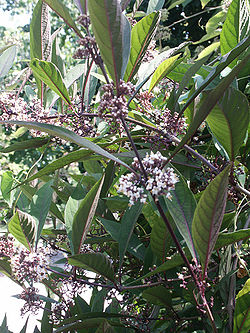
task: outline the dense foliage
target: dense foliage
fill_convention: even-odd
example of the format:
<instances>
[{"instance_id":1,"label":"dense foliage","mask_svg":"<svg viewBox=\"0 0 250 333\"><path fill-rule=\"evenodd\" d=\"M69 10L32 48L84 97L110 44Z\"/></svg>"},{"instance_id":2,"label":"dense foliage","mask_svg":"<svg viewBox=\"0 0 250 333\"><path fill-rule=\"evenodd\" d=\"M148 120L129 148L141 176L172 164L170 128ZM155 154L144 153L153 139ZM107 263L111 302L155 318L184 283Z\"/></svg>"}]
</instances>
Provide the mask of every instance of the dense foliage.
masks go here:
<instances>
[{"instance_id":1,"label":"dense foliage","mask_svg":"<svg viewBox=\"0 0 250 333\"><path fill-rule=\"evenodd\" d=\"M245 0L220 1L108 0L74 0L75 7L59 0L37 0L29 27L29 59L21 52L22 60L16 64L17 45L8 43L0 48L0 118L2 143L1 150L1 213L0 270L24 289L20 297L24 304L20 315L44 309L41 324L34 332L115 332L119 333L142 332L249 332L250 283L247 265L248 241L250 235L248 209L250 193L248 189L249 144L247 140L249 127L248 81L249 63L249 2ZM38 295L37 282L46 286L47 295ZM88 304L84 299L85 289L91 289L92 296ZM8 333L6 317L0 327ZM7 1L6 9L11 8L13 1ZM51 15L60 17L57 21L51 20ZM60 47L68 51L63 57ZM13 67L18 74L13 80ZM177 14L183 18L174 21Z\"/></svg>"}]
</instances>

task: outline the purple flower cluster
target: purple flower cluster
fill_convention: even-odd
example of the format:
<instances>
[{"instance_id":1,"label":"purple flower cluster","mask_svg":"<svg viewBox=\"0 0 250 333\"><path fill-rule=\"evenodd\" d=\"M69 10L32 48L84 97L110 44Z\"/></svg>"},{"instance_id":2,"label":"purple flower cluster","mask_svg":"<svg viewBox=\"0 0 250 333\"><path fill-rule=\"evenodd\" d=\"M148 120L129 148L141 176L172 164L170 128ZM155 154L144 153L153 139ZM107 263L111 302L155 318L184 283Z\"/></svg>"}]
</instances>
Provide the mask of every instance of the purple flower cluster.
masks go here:
<instances>
[{"instance_id":1,"label":"purple flower cluster","mask_svg":"<svg viewBox=\"0 0 250 333\"><path fill-rule=\"evenodd\" d=\"M138 179L135 174L131 173L126 175L122 175L120 178L118 191L129 197L130 201L129 202L131 206L138 200L145 204L147 196L144 189L150 191L152 195L156 197L161 195L165 195L169 198L171 198L171 194L170 191L173 190L178 179L174 172L173 168L163 168L166 158L162 156L160 152L154 153L152 151L150 155L147 153L145 158L142 161L143 166L147 174L147 180L145 181ZM137 158L134 158L132 165L134 169L140 172L140 166Z\"/></svg>"}]
</instances>

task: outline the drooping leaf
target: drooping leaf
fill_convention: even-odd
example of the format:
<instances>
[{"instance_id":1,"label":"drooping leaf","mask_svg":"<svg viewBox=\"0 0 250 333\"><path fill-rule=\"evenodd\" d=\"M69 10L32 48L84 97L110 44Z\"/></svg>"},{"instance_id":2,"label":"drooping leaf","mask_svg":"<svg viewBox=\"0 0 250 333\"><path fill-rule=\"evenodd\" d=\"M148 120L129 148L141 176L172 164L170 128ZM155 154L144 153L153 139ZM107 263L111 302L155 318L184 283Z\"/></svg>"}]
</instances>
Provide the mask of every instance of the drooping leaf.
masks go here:
<instances>
[{"instance_id":1,"label":"drooping leaf","mask_svg":"<svg viewBox=\"0 0 250 333\"><path fill-rule=\"evenodd\" d=\"M230 5L228 9L226 19L223 26L220 36L220 40L221 54L223 55L227 53L233 49L249 32L249 2L244 0L233 0ZM236 58L228 67L233 68L237 62Z\"/></svg>"},{"instance_id":2,"label":"drooping leaf","mask_svg":"<svg viewBox=\"0 0 250 333\"><path fill-rule=\"evenodd\" d=\"M48 143L50 139L48 138L44 138L36 137L38 138L31 139L24 141L20 142L16 142L7 147L0 150L1 153L6 153L28 149L32 149L41 147Z\"/></svg>"},{"instance_id":3,"label":"drooping leaf","mask_svg":"<svg viewBox=\"0 0 250 333\"><path fill-rule=\"evenodd\" d=\"M250 308L250 279L248 279L242 289L237 295L236 298L236 302L234 314L234 324L233 333L244 333L249 331L250 323L250 314L249 316Z\"/></svg>"},{"instance_id":4,"label":"drooping leaf","mask_svg":"<svg viewBox=\"0 0 250 333\"><path fill-rule=\"evenodd\" d=\"M149 14L153 12L154 11L158 11L162 9L165 2L165 0L149 0L147 10L147 14Z\"/></svg>"},{"instance_id":5,"label":"drooping leaf","mask_svg":"<svg viewBox=\"0 0 250 333\"><path fill-rule=\"evenodd\" d=\"M228 232L220 233L216 242L215 249L218 249L231 244L239 242L241 240L246 240L250 238L250 229L243 229L232 232Z\"/></svg>"},{"instance_id":6,"label":"drooping leaf","mask_svg":"<svg viewBox=\"0 0 250 333\"><path fill-rule=\"evenodd\" d=\"M143 206L143 204L139 202L137 202L132 206L127 208L121 220L121 223L119 237L118 243L119 241L119 259L120 267L121 267L128 245L134 229L135 225L140 214Z\"/></svg>"},{"instance_id":7,"label":"drooping leaf","mask_svg":"<svg viewBox=\"0 0 250 333\"><path fill-rule=\"evenodd\" d=\"M130 37L131 29L130 24L126 17L122 12L120 2L116 0L93 0L88 2L88 7L91 21L95 37L101 53L102 58L111 77L118 88L120 80L123 78L128 61L130 48Z\"/></svg>"},{"instance_id":8,"label":"drooping leaf","mask_svg":"<svg viewBox=\"0 0 250 333\"><path fill-rule=\"evenodd\" d=\"M36 226L35 222L33 218L27 214L22 213L17 211L8 224L8 229L11 234L30 251L32 250L34 242L35 242L36 234Z\"/></svg>"},{"instance_id":9,"label":"drooping leaf","mask_svg":"<svg viewBox=\"0 0 250 333\"><path fill-rule=\"evenodd\" d=\"M36 243L37 243L39 239L46 220L47 215L49 211L51 205L53 190L51 187L52 183L52 181L45 183L35 194L32 198L32 200L30 206L30 215L35 219L37 228Z\"/></svg>"},{"instance_id":10,"label":"drooping leaf","mask_svg":"<svg viewBox=\"0 0 250 333\"><path fill-rule=\"evenodd\" d=\"M160 16L159 12L157 13L155 12L148 15L135 24L136 25L132 28L131 35L131 46L129 58L124 78L125 81L131 81L134 76L137 72L141 62L149 45L149 44L153 37L156 29L159 22Z\"/></svg>"},{"instance_id":11,"label":"drooping leaf","mask_svg":"<svg viewBox=\"0 0 250 333\"><path fill-rule=\"evenodd\" d=\"M64 20L67 25L73 29L80 38L84 38L83 37L80 31L77 27L68 10L66 6L59 0L41 0L44 2L59 16Z\"/></svg>"},{"instance_id":12,"label":"drooping leaf","mask_svg":"<svg viewBox=\"0 0 250 333\"><path fill-rule=\"evenodd\" d=\"M149 90L150 91L165 77L183 60L181 59L178 60L178 59L180 55L176 55L167 59L161 63L154 73L151 79Z\"/></svg>"},{"instance_id":13,"label":"drooping leaf","mask_svg":"<svg viewBox=\"0 0 250 333\"><path fill-rule=\"evenodd\" d=\"M248 101L245 95L238 90L231 87L229 87L226 91L224 95L217 104L215 108L211 111L207 118L207 122L213 134L216 138L222 145L228 154L231 160L234 160L236 157L240 147L243 143L245 138L249 122L249 106Z\"/></svg>"},{"instance_id":14,"label":"drooping leaf","mask_svg":"<svg viewBox=\"0 0 250 333\"><path fill-rule=\"evenodd\" d=\"M87 194L81 202L79 207L77 211L74 216L72 224L72 241L74 250L74 254L78 254L80 252L81 246L85 239L89 230L90 226L96 210L102 186L103 185L104 177L102 177L92 188Z\"/></svg>"},{"instance_id":15,"label":"drooping leaf","mask_svg":"<svg viewBox=\"0 0 250 333\"><path fill-rule=\"evenodd\" d=\"M193 257L193 258L197 258L196 253L193 242L192 235L191 231L193 218L196 207L196 201L193 194L182 177L183 176L179 175L179 181L175 184L175 188L171 192L171 199L166 199L165 197L165 202L174 221L180 233L184 239Z\"/></svg>"},{"instance_id":16,"label":"drooping leaf","mask_svg":"<svg viewBox=\"0 0 250 333\"><path fill-rule=\"evenodd\" d=\"M30 64L30 68L31 68L35 76L39 78L41 80L50 88L58 94L62 99L66 101L66 103L70 105L71 104L70 97L69 97L67 89L64 83L60 72L53 63L47 61L43 61L35 58L31 60Z\"/></svg>"},{"instance_id":17,"label":"drooping leaf","mask_svg":"<svg viewBox=\"0 0 250 333\"><path fill-rule=\"evenodd\" d=\"M203 268L203 273L206 274L209 261L215 245L220 229L224 214L226 203L227 195L228 175L231 165L229 165L213 180L212 180L203 193L199 201L195 211L192 226L192 235L196 251L199 255Z\"/></svg>"},{"instance_id":18,"label":"drooping leaf","mask_svg":"<svg viewBox=\"0 0 250 333\"><path fill-rule=\"evenodd\" d=\"M14 45L5 50L0 56L0 79L7 75L12 66L16 56L16 46Z\"/></svg>"},{"instance_id":19,"label":"drooping leaf","mask_svg":"<svg viewBox=\"0 0 250 333\"><path fill-rule=\"evenodd\" d=\"M114 161L126 167L128 170L133 171L126 163L122 162L122 161L106 151L96 144L84 138L65 128L60 127L48 124L40 123L36 122L14 121L1 121L0 119L0 124L13 124L24 127L38 130L60 138L91 150L92 151L96 153Z\"/></svg>"},{"instance_id":20,"label":"drooping leaf","mask_svg":"<svg viewBox=\"0 0 250 333\"><path fill-rule=\"evenodd\" d=\"M190 125L186 134L178 145L174 152L172 153L172 157L180 150L193 135L202 122L204 121L219 100L236 76L248 61L249 57L247 56L237 65L233 69L225 78L223 78L216 88L209 92L207 96L201 104L200 108L196 113L192 122Z\"/></svg>"},{"instance_id":21,"label":"drooping leaf","mask_svg":"<svg viewBox=\"0 0 250 333\"><path fill-rule=\"evenodd\" d=\"M78 254L70 257L68 259L69 264L75 266L83 268L91 271L103 276L113 282L115 281L115 276L113 267L111 262L105 254L101 253L86 253L82 254Z\"/></svg>"},{"instance_id":22,"label":"drooping leaf","mask_svg":"<svg viewBox=\"0 0 250 333\"><path fill-rule=\"evenodd\" d=\"M64 212L65 226L70 242L72 253L74 249L72 242L72 228L74 217L79 208L80 204L84 197L85 197L86 193L80 183L78 183L77 186L72 194L69 198L66 204Z\"/></svg>"},{"instance_id":23,"label":"drooping leaf","mask_svg":"<svg viewBox=\"0 0 250 333\"><path fill-rule=\"evenodd\" d=\"M144 291L143 290L142 296L149 302L155 305L170 307L171 307L172 303L172 297L170 292L166 287L162 286L154 286L156 287L149 288Z\"/></svg>"}]
</instances>

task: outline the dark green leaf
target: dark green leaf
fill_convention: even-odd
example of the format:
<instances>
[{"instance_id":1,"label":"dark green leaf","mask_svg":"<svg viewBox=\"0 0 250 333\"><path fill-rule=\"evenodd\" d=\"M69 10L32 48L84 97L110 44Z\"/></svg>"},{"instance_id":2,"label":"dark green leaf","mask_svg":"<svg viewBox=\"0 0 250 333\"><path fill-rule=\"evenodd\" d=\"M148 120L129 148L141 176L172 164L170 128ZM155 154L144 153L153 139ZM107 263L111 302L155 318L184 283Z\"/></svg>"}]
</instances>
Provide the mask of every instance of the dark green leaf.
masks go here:
<instances>
[{"instance_id":1,"label":"dark green leaf","mask_svg":"<svg viewBox=\"0 0 250 333\"><path fill-rule=\"evenodd\" d=\"M191 230L192 228L192 222L194 214L196 207L196 201L193 194L182 177L183 176L179 175L179 181L175 185L175 189L171 191L171 199L165 199L165 202L174 221L178 229L185 241L190 251L194 258L196 258L196 254L193 242Z\"/></svg>"},{"instance_id":2,"label":"dark green leaf","mask_svg":"<svg viewBox=\"0 0 250 333\"><path fill-rule=\"evenodd\" d=\"M120 258L119 262L121 267L128 245L134 229L135 225L140 214L143 206L143 204L139 202L137 202L132 206L127 208L121 220L121 223L119 236L118 240L119 244L119 254Z\"/></svg>"},{"instance_id":3,"label":"dark green leaf","mask_svg":"<svg viewBox=\"0 0 250 333\"><path fill-rule=\"evenodd\" d=\"M27 317L26 321L21 331L19 332L22 333L26 333L27 329L27 328L29 317Z\"/></svg>"},{"instance_id":4,"label":"dark green leaf","mask_svg":"<svg viewBox=\"0 0 250 333\"><path fill-rule=\"evenodd\" d=\"M250 318L249 314L250 306L250 279L248 279L242 289L237 295L236 298L236 302L234 314L234 324L233 333L245 333L249 331L250 323Z\"/></svg>"},{"instance_id":5,"label":"dark green leaf","mask_svg":"<svg viewBox=\"0 0 250 333\"><path fill-rule=\"evenodd\" d=\"M232 232L228 232L220 233L216 242L215 249L218 249L222 247L227 246L231 244L239 242L241 240L246 240L250 238L250 229L243 229Z\"/></svg>"},{"instance_id":6,"label":"dark green leaf","mask_svg":"<svg viewBox=\"0 0 250 333\"><path fill-rule=\"evenodd\" d=\"M150 238L150 243L152 251L156 254L158 258L162 260L164 263L166 255L170 248L171 242L171 237L168 231L164 222L161 217L157 215L157 213L153 211L150 215L150 219L152 224L153 222ZM144 212L144 217L145 215L145 210Z\"/></svg>"},{"instance_id":7,"label":"dark green leaf","mask_svg":"<svg viewBox=\"0 0 250 333\"><path fill-rule=\"evenodd\" d=\"M16 56L16 46L14 45L10 47L3 52L0 57L0 79L7 75L9 71L12 66Z\"/></svg>"},{"instance_id":8,"label":"dark green leaf","mask_svg":"<svg viewBox=\"0 0 250 333\"><path fill-rule=\"evenodd\" d=\"M103 176L92 188L87 194L81 202L72 222L72 241L74 250L74 254L78 254L80 252L81 246L85 239L89 230L90 226L96 210L100 194L104 179Z\"/></svg>"},{"instance_id":9,"label":"dark green leaf","mask_svg":"<svg viewBox=\"0 0 250 333\"><path fill-rule=\"evenodd\" d=\"M108 279L113 282L115 281L115 276L113 267L111 262L108 258L107 256L102 253L83 253L85 254L80 254L69 257L68 260L69 264L75 266L80 267L85 269L96 273Z\"/></svg>"},{"instance_id":10,"label":"dark green leaf","mask_svg":"<svg viewBox=\"0 0 250 333\"><path fill-rule=\"evenodd\" d=\"M49 302L46 302L43 313L41 324L41 333L52 333L53 331L53 326L50 320L51 310L51 302L47 301Z\"/></svg>"},{"instance_id":11,"label":"dark green leaf","mask_svg":"<svg viewBox=\"0 0 250 333\"><path fill-rule=\"evenodd\" d=\"M57 68L52 62L44 61L37 59L32 59L30 63L30 67L33 71L34 75L44 82L47 86L57 93L62 99L66 101L66 103L70 105L71 104L70 97L69 97L67 89L64 83L60 72Z\"/></svg>"},{"instance_id":12,"label":"dark green leaf","mask_svg":"<svg viewBox=\"0 0 250 333\"><path fill-rule=\"evenodd\" d=\"M211 111L207 118L207 122L213 134L216 138L222 145L227 152L231 160L234 160L236 157L240 147L243 143L245 138L249 122L249 106L248 101L245 95L238 90L229 87L226 91L224 95L217 104L215 108Z\"/></svg>"},{"instance_id":13,"label":"dark green leaf","mask_svg":"<svg viewBox=\"0 0 250 333\"><path fill-rule=\"evenodd\" d=\"M131 46L129 58L124 78L125 81L131 81L134 76L137 72L144 55L147 49L156 29L159 22L160 17L160 13L152 13L148 15L135 24L136 25L132 28L131 35Z\"/></svg>"},{"instance_id":14,"label":"dark green leaf","mask_svg":"<svg viewBox=\"0 0 250 333\"><path fill-rule=\"evenodd\" d=\"M84 38L83 37L80 31L77 27L74 21L71 17L66 6L60 1L58 0L41 0L44 2L59 16L64 20L67 25L73 29L80 38Z\"/></svg>"},{"instance_id":15,"label":"dark green leaf","mask_svg":"<svg viewBox=\"0 0 250 333\"><path fill-rule=\"evenodd\" d=\"M145 290L142 295L146 300L153 304L162 306L171 307L172 303L172 299L170 291L166 289L166 287L161 286L157 286Z\"/></svg>"},{"instance_id":16,"label":"dark green leaf","mask_svg":"<svg viewBox=\"0 0 250 333\"><path fill-rule=\"evenodd\" d=\"M36 235L36 224L33 218L27 214L20 213L17 211L8 224L8 229L11 234L30 251L32 251L32 248L35 241Z\"/></svg>"},{"instance_id":17,"label":"dark green leaf","mask_svg":"<svg viewBox=\"0 0 250 333\"><path fill-rule=\"evenodd\" d=\"M210 258L216 242L223 218L226 204L227 195L228 175L231 165L228 165L207 187L203 193L199 201L195 211L192 226L192 234L196 250L199 255L203 268L203 273L206 274Z\"/></svg>"},{"instance_id":18,"label":"dark green leaf","mask_svg":"<svg viewBox=\"0 0 250 333\"><path fill-rule=\"evenodd\" d=\"M48 138L42 138L36 137L38 138L31 139L24 141L20 142L16 142L7 147L0 150L1 153L6 153L28 149L32 149L41 147L49 142L51 140Z\"/></svg>"},{"instance_id":19,"label":"dark green leaf","mask_svg":"<svg viewBox=\"0 0 250 333\"><path fill-rule=\"evenodd\" d=\"M117 87L119 86L120 79L122 79L128 62L130 47L130 37L131 29L130 24L126 17L122 12L120 2L116 0L93 0L88 2L88 7L91 21L95 37L101 53L104 62L111 76Z\"/></svg>"}]
</instances>

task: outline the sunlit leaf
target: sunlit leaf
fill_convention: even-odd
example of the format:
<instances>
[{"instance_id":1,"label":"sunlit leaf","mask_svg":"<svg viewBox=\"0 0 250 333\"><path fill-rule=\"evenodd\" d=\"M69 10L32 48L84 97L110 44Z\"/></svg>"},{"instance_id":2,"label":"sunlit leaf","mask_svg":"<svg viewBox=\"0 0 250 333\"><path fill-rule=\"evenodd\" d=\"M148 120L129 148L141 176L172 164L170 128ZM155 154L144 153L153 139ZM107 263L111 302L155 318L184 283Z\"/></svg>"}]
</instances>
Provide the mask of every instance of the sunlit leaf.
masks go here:
<instances>
[{"instance_id":1,"label":"sunlit leaf","mask_svg":"<svg viewBox=\"0 0 250 333\"><path fill-rule=\"evenodd\" d=\"M108 279L113 282L115 281L115 276L113 267L111 262L105 254L101 253L85 253L83 254L79 254L69 257L68 260L69 264L75 266L80 267L85 269L96 273Z\"/></svg>"},{"instance_id":2,"label":"sunlit leaf","mask_svg":"<svg viewBox=\"0 0 250 333\"><path fill-rule=\"evenodd\" d=\"M34 75L44 82L47 86L57 93L62 99L66 101L66 103L70 105L71 104L70 97L69 97L67 89L63 81L61 74L54 64L50 62L37 59L33 59L30 63L30 67L33 71Z\"/></svg>"},{"instance_id":3,"label":"sunlit leaf","mask_svg":"<svg viewBox=\"0 0 250 333\"><path fill-rule=\"evenodd\" d=\"M203 273L206 274L209 261L215 245L220 229L224 214L226 203L227 195L228 175L231 165L229 165L213 180L212 180L203 193L199 201L195 211L192 226L192 235L196 251L199 255L203 268Z\"/></svg>"},{"instance_id":4,"label":"sunlit leaf","mask_svg":"<svg viewBox=\"0 0 250 333\"><path fill-rule=\"evenodd\" d=\"M249 331L250 323L250 317L249 313L250 309L250 279L248 279L243 287L239 292L236 297L236 301L234 315L234 324L233 333L244 333Z\"/></svg>"},{"instance_id":5,"label":"sunlit leaf","mask_svg":"<svg viewBox=\"0 0 250 333\"><path fill-rule=\"evenodd\" d=\"M149 14L153 12L153 11L157 11L161 10L165 2L165 0L149 0L147 10L147 14Z\"/></svg>"},{"instance_id":6,"label":"sunlit leaf","mask_svg":"<svg viewBox=\"0 0 250 333\"><path fill-rule=\"evenodd\" d=\"M125 81L131 81L134 76L137 72L143 58L151 40L154 34L160 19L160 14L155 12L148 15L135 24L136 25L132 28L131 35L131 46L129 58L124 78Z\"/></svg>"},{"instance_id":7,"label":"sunlit leaf","mask_svg":"<svg viewBox=\"0 0 250 333\"><path fill-rule=\"evenodd\" d=\"M17 211L8 224L8 229L11 234L30 251L31 251L36 237L36 226L35 222L33 218L27 214L23 213Z\"/></svg>"},{"instance_id":8,"label":"sunlit leaf","mask_svg":"<svg viewBox=\"0 0 250 333\"><path fill-rule=\"evenodd\" d=\"M238 90L232 88L228 88L223 96L216 106L210 113L207 118L207 122L213 134L222 145L227 152L231 160L234 160L236 157L240 147L243 143L245 138L249 122L249 106L248 101L245 95Z\"/></svg>"},{"instance_id":9,"label":"sunlit leaf","mask_svg":"<svg viewBox=\"0 0 250 333\"><path fill-rule=\"evenodd\" d=\"M0 78L2 78L7 75L12 66L16 56L16 46L14 45L5 50L1 55L0 58Z\"/></svg>"},{"instance_id":10,"label":"sunlit leaf","mask_svg":"<svg viewBox=\"0 0 250 333\"><path fill-rule=\"evenodd\" d=\"M116 0L93 0L88 2L88 7L91 21L95 37L101 53L104 62L111 76L117 87L119 86L120 79L122 79L127 65L130 48L130 35L131 31L130 24L126 17L122 12L120 2Z\"/></svg>"}]
</instances>

